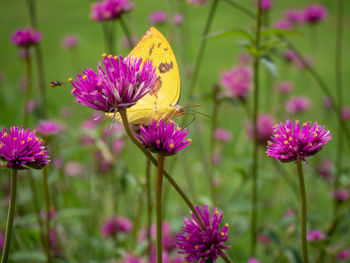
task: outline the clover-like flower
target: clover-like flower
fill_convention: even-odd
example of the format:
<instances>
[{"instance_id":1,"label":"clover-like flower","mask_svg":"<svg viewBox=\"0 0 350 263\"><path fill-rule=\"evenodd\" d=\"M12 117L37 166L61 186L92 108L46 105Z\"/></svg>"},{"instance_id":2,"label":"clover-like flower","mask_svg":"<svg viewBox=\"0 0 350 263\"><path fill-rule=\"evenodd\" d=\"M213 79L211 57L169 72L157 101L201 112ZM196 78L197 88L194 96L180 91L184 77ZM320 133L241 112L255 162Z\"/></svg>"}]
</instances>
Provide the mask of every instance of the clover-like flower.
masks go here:
<instances>
[{"instance_id":1,"label":"clover-like flower","mask_svg":"<svg viewBox=\"0 0 350 263\"><path fill-rule=\"evenodd\" d=\"M313 155L322 149L325 144L331 139L330 131L319 125L315 122L312 126L311 122L305 122L300 129L300 124L298 120L292 122L288 120L284 125L284 123L276 124L274 127L274 133L271 138L272 140L268 142L267 150L266 152L268 156L279 160L282 162L287 162L295 160L299 158L304 161L308 157Z\"/></svg>"},{"instance_id":2,"label":"clover-like flower","mask_svg":"<svg viewBox=\"0 0 350 263\"><path fill-rule=\"evenodd\" d=\"M104 1L97 2L92 5L91 10L91 19L101 22L101 21L112 20L119 18L121 15L132 10L134 8L134 4L130 2L128 1L130 0L102 0Z\"/></svg>"},{"instance_id":3,"label":"clover-like flower","mask_svg":"<svg viewBox=\"0 0 350 263\"><path fill-rule=\"evenodd\" d=\"M36 31L32 28L28 27L29 28L19 29L17 30L12 34L10 39L12 43L18 47L26 47L37 44L40 40L42 36L42 34L41 33Z\"/></svg>"},{"instance_id":4,"label":"clover-like flower","mask_svg":"<svg viewBox=\"0 0 350 263\"><path fill-rule=\"evenodd\" d=\"M49 154L46 150L47 147L43 144L43 140L35 135L35 130L31 131L30 129L18 128L18 126L14 126L9 129L10 130L4 129L0 132L0 159L2 159L7 167L18 170L25 169L29 167L36 169L40 169L49 163Z\"/></svg>"},{"instance_id":5,"label":"clover-like flower","mask_svg":"<svg viewBox=\"0 0 350 263\"><path fill-rule=\"evenodd\" d=\"M204 224L205 229L201 228L195 216L191 212L192 219L186 217L181 232L176 235L178 249L180 254L187 254L185 258L186 262L198 262L203 263L210 259L212 263L216 261L219 255L224 255L223 250L230 248L224 244L228 239L228 224L225 224L223 228L220 229L220 224L222 219L223 213L216 208L214 208L211 215L207 205L203 205L202 207L194 206L198 213Z\"/></svg>"}]
</instances>

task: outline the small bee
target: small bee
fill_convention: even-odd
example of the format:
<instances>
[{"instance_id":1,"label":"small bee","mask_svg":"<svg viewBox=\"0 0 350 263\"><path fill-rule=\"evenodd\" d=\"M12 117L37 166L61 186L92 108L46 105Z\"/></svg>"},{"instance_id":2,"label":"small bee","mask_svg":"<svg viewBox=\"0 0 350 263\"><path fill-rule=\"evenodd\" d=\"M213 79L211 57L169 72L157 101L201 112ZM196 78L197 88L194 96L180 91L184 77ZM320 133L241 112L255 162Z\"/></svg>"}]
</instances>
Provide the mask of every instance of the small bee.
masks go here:
<instances>
[{"instance_id":1,"label":"small bee","mask_svg":"<svg viewBox=\"0 0 350 263\"><path fill-rule=\"evenodd\" d=\"M65 85L63 82L57 81L51 81L50 83L50 87L55 88L55 87Z\"/></svg>"}]
</instances>

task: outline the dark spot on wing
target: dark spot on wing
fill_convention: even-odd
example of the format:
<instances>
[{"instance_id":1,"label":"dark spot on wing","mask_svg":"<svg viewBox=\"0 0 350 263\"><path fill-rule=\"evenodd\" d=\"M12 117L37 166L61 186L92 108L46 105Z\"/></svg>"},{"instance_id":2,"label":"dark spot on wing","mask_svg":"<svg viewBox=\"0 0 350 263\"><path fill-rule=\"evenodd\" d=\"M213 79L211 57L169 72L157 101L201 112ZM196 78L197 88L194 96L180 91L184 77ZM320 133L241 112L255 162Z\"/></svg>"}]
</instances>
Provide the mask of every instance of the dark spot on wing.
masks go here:
<instances>
[{"instance_id":1,"label":"dark spot on wing","mask_svg":"<svg viewBox=\"0 0 350 263\"><path fill-rule=\"evenodd\" d=\"M160 47L162 43L158 43L158 47L157 45L158 49Z\"/></svg>"},{"instance_id":2,"label":"dark spot on wing","mask_svg":"<svg viewBox=\"0 0 350 263\"><path fill-rule=\"evenodd\" d=\"M164 51L167 51L168 49L169 48L164 48Z\"/></svg>"},{"instance_id":3,"label":"dark spot on wing","mask_svg":"<svg viewBox=\"0 0 350 263\"><path fill-rule=\"evenodd\" d=\"M149 93L152 97L153 96L157 97L157 94L162 85L162 80L160 76L158 76L152 88Z\"/></svg>"},{"instance_id":4,"label":"dark spot on wing","mask_svg":"<svg viewBox=\"0 0 350 263\"><path fill-rule=\"evenodd\" d=\"M173 63L172 60L170 64L168 63L161 63L158 68L160 72L161 73L165 73L169 71L169 70L173 68Z\"/></svg>"},{"instance_id":5,"label":"dark spot on wing","mask_svg":"<svg viewBox=\"0 0 350 263\"><path fill-rule=\"evenodd\" d=\"M152 53L155 46L154 42L152 46L149 50L149 54L147 55L151 56Z\"/></svg>"}]
</instances>

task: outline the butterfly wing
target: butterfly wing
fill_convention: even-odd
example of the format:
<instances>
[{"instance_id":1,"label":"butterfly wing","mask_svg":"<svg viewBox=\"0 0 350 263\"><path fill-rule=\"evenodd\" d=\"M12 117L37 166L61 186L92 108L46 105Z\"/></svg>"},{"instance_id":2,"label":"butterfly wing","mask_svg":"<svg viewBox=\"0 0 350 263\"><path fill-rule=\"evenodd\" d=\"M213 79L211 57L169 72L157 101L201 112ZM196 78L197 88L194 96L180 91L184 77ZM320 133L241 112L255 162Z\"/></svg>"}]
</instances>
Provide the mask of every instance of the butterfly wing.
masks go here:
<instances>
[{"instance_id":1,"label":"butterfly wing","mask_svg":"<svg viewBox=\"0 0 350 263\"><path fill-rule=\"evenodd\" d=\"M178 102L180 95L180 77L177 62L174 54L166 38L155 28L151 27L147 31L143 37L133 49L128 56L141 58L145 61L150 60L156 68L157 78L152 90L134 105L128 108L127 112L129 123L136 124L144 124L151 123L153 119L160 119L164 116L168 116L170 111L175 111L174 107ZM120 120L119 114L117 114L116 119Z\"/></svg>"}]
</instances>

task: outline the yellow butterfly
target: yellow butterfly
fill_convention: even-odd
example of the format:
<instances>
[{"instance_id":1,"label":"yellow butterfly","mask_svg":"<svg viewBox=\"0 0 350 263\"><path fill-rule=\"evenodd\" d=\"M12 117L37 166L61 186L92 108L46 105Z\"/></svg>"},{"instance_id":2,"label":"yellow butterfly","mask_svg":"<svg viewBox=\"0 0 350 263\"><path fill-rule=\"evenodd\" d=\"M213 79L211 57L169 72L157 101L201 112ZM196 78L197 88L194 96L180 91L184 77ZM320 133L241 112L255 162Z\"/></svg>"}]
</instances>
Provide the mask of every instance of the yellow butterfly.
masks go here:
<instances>
[{"instance_id":1,"label":"yellow butterfly","mask_svg":"<svg viewBox=\"0 0 350 263\"><path fill-rule=\"evenodd\" d=\"M178 105L177 105L180 95L180 77L177 62L174 54L166 38L155 28L151 27L147 31L143 37L133 49L128 56L141 58L145 61L150 60L156 68L157 78L153 87L150 92L141 99L134 105L127 109L127 116L130 124L150 124L154 119L158 120L163 119L170 119L184 114L184 108ZM114 119L121 120L119 113L117 113ZM114 114L111 113L106 116L113 118Z\"/></svg>"}]
</instances>

